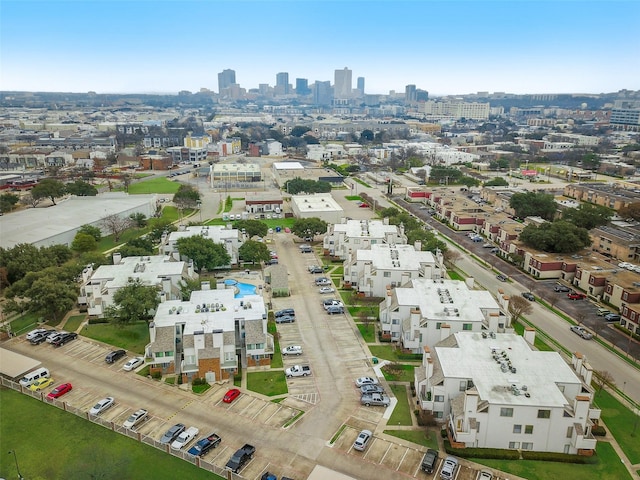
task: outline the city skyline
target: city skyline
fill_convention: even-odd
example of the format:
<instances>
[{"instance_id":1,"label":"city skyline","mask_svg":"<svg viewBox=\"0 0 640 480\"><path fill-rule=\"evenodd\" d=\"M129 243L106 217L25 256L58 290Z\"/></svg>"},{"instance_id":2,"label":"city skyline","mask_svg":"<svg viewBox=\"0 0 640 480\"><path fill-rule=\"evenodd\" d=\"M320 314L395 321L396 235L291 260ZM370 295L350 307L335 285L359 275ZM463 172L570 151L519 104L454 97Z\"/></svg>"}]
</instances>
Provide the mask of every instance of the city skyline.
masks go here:
<instances>
[{"instance_id":1,"label":"city skyline","mask_svg":"<svg viewBox=\"0 0 640 480\"><path fill-rule=\"evenodd\" d=\"M278 73L287 73L291 85L299 78L334 84L334 71L346 68L352 72L352 90L356 79L364 76L367 94L403 93L407 84L428 91L431 96L474 93L478 91L518 93L598 93L640 88L640 33L636 24L640 14L640 2L626 1L455 1L297 1L218 1L150 2L145 0L104 2L3 0L0 18L0 90L118 93L176 93L182 90L196 92L203 88L218 92L218 74L226 69L235 70L237 84L246 89L258 88L259 83L275 86Z\"/></svg>"}]
</instances>

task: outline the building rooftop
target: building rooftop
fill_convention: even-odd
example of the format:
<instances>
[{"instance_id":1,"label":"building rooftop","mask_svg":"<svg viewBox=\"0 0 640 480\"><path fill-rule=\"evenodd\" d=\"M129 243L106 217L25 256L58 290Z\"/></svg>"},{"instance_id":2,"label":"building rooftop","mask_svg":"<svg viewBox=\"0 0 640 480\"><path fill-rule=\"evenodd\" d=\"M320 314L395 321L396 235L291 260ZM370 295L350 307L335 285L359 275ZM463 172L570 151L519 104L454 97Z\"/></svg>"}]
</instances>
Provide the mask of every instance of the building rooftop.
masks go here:
<instances>
[{"instance_id":1,"label":"building rooftop","mask_svg":"<svg viewBox=\"0 0 640 480\"><path fill-rule=\"evenodd\" d=\"M182 238L186 238L198 235L211 239L214 243L221 243L228 239L239 239L239 231L236 229L228 228L222 225L212 225L210 226L189 226L182 230L171 232L168 237L166 243L172 243L177 242L178 239Z\"/></svg>"},{"instance_id":2,"label":"building rooftop","mask_svg":"<svg viewBox=\"0 0 640 480\"><path fill-rule=\"evenodd\" d=\"M153 255L155 256L131 257L123 257L117 265L103 265L97 268L91 277L91 281L106 279L105 287L110 288L120 288L125 286L130 279L138 279L145 285L154 285L160 282L164 276L180 276L185 270L186 266L185 262L173 260L171 257L162 255Z\"/></svg>"},{"instance_id":3,"label":"building rooftop","mask_svg":"<svg viewBox=\"0 0 640 480\"><path fill-rule=\"evenodd\" d=\"M413 245L405 245L373 244L369 250L356 250L356 261L365 261L370 260L374 268L385 270L399 269L404 270L418 270L421 264L436 264L436 259L432 252L424 251L416 251Z\"/></svg>"},{"instance_id":4,"label":"building rooftop","mask_svg":"<svg viewBox=\"0 0 640 480\"><path fill-rule=\"evenodd\" d=\"M338 233L343 233L348 237L362 237L383 238L389 233L394 234L400 232L400 227L396 225L391 225L380 220L346 220L341 223L332 225L333 232Z\"/></svg>"},{"instance_id":5,"label":"building rooftop","mask_svg":"<svg viewBox=\"0 0 640 480\"><path fill-rule=\"evenodd\" d=\"M304 166L299 162L295 162L291 161L293 162L274 162L272 165L273 169L278 170L292 170L290 169L299 170L303 170Z\"/></svg>"},{"instance_id":6,"label":"building rooftop","mask_svg":"<svg viewBox=\"0 0 640 480\"><path fill-rule=\"evenodd\" d=\"M296 203L300 212L325 212L342 211L342 208L331 195L329 192L325 194L301 195L295 195L291 196L292 202Z\"/></svg>"}]
</instances>

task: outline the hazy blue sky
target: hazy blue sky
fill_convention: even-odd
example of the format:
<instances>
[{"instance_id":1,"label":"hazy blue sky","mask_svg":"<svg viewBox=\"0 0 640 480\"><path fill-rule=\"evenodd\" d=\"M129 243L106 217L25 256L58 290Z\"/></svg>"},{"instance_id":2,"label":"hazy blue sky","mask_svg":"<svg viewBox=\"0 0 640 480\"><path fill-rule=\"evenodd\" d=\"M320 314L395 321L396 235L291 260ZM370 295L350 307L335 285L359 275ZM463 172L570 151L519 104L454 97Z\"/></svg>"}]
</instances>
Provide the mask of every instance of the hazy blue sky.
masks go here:
<instances>
[{"instance_id":1,"label":"hazy blue sky","mask_svg":"<svg viewBox=\"0 0 640 480\"><path fill-rule=\"evenodd\" d=\"M260 82L274 85L277 72L288 72L292 85L297 77L334 82L334 69L351 68L355 87L356 77L365 76L367 93L387 93L391 90L404 91L405 84L413 84L433 95L495 91L519 93L608 92L623 89L640 89L640 1L595 1L559 0L546 2L521 0L485 1L298 0L280 1L217 0L179 1L63 1L0 0L0 89L36 91L159 92L196 91L203 87L218 91L217 74L227 67L236 71L236 80L243 88L256 88Z\"/></svg>"}]
</instances>

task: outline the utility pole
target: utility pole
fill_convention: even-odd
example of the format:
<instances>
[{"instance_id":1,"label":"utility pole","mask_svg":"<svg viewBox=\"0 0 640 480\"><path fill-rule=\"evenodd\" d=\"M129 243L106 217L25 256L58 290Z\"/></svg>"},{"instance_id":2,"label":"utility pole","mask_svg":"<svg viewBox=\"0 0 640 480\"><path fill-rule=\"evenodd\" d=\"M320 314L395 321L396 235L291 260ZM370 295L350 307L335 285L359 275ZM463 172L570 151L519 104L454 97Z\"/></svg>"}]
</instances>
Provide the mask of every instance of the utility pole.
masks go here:
<instances>
[{"instance_id":1,"label":"utility pole","mask_svg":"<svg viewBox=\"0 0 640 480\"><path fill-rule=\"evenodd\" d=\"M7 453L10 455L13 454L17 472L19 480L24 480L24 478L21 474L20 469L19 471L19 466L17 458L16 451L15 450L11 450Z\"/></svg>"}]
</instances>

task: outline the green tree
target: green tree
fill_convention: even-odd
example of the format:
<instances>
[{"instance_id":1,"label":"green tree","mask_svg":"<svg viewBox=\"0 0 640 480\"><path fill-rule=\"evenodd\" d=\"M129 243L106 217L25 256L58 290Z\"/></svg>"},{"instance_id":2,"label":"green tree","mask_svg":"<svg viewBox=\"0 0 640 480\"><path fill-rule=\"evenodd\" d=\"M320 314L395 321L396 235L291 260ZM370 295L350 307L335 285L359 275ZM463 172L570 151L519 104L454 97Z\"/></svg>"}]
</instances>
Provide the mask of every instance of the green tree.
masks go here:
<instances>
[{"instance_id":1,"label":"green tree","mask_svg":"<svg viewBox=\"0 0 640 480\"><path fill-rule=\"evenodd\" d=\"M196 189L190 185L181 185L176 193L174 194L173 201L179 209L195 208L201 200L201 196L197 189Z\"/></svg>"},{"instance_id":2,"label":"green tree","mask_svg":"<svg viewBox=\"0 0 640 480\"><path fill-rule=\"evenodd\" d=\"M150 240L156 244L160 242L163 234L166 233L170 233L177 230L177 226L171 223L171 221L165 218L152 218L148 220L148 224L151 229L147 236Z\"/></svg>"},{"instance_id":3,"label":"green tree","mask_svg":"<svg viewBox=\"0 0 640 480\"><path fill-rule=\"evenodd\" d=\"M485 186L507 186L509 185L508 181L505 178L501 177L496 177L484 183Z\"/></svg>"},{"instance_id":4,"label":"green tree","mask_svg":"<svg viewBox=\"0 0 640 480\"><path fill-rule=\"evenodd\" d=\"M66 187L62 182L52 179L44 179L31 189L31 196L35 199L49 198L55 206L56 204L55 199L64 196L66 192Z\"/></svg>"},{"instance_id":5,"label":"green tree","mask_svg":"<svg viewBox=\"0 0 640 480\"><path fill-rule=\"evenodd\" d=\"M71 249L78 252L86 252L95 250L97 247L97 243L94 237L88 234L79 232L75 236L71 246Z\"/></svg>"},{"instance_id":6,"label":"green tree","mask_svg":"<svg viewBox=\"0 0 640 480\"><path fill-rule=\"evenodd\" d=\"M434 253L439 249L443 254L447 251L447 247L445 243L437 238L432 232L418 228L406 232L408 244L415 244L416 241L421 241L421 251L429 251Z\"/></svg>"},{"instance_id":7,"label":"green tree","mask_svg":"<svg viewBox=\"0 0 640 480\"><path fill-rule=\"evenodd\" d=\"M573 253L591 245L591 240L587 229L578 226L563 220L552 222L547 222L540 225L531 224L525 227L520 234L519 239L528 246L547 252L558 253Z\"/></svg>"},{"instance_id":8,"label":"green tree","mask_svg":"<svg viewBox=\"0 0 640 480\"><path fill-rule=\"evenodd\" d=\"M261 221L257 220L248 219L246 220L240 220L233 223L233 227L236 229L245 231L249 238L256 236L262 237L266 236L268 232L268 228L267 224Z\"/></svg>"},{"instance_id":9,"label":"green tree","mask_svg":"<svg viewBox=\"0 0 640 480\"><path fill-rule=\"evenodd\" d=\"M296 219L293 224L291 228L292 233L293 233L299 237L303 237L319 235L327 232L327 222L326 222L316 217Z\"/></svg>"},{"instance_id":10,"label":"green tree","mask_svg":"<svg viewBox=\"0 0 640 480\"><path fill-rule=\"evenodd\" d=\"M13 283L24 277L28 272L39 271L51 266L58 266L70 259L73 255L69 248L63 245L38 248L30 244L22 243L8 249L0 247L0 265L6 267L8 283Z\"/></svg>"},{"instance_id":11,"label":"green tree","mask_svg":"<svg viewBox=\"0 0 640 480\"><path fill-rule=\"evenodd\" d=\"M630 218L637 221L640 220L640 202L635 202L623 207L618 210L618 215L623 218L626 219Z\"/></svg>"},{"instance_id":12,"label":"green tree","mask_svg":"<svg viewBox=\"0 0 640 480\"><path fill-rule=\"evenodd\" d=\"M295 126L291 131L290 135L294 137L302 137L303 135L311 130L309 127L305 126Z\"/></svg>"},{"instance_id":13,"label":"green tree","mask_svg":"<svg viewBox=\"0 0 640 480\"><path fill-rule=\"evenodd\" d=\"M124 257L137 256L142 256L153 255L157 253L157 249L155 248L153 243L151 239L145 236L146 237L138 237L130 240L125 244L120 246L118 250L120 254Z\"/></svg>"},{"instance_id":14,"label":"green tree","mask_svg":"<svg viewBox=\"0 0 640 480\"><path fill-rule=\"evenodd\" d=\"M180 255L193 261L195 269L199 272L204 268L211 270L221 267L230 265L231 258L223 245L214 242L210 239L199 236L192 236L178 239L176 243L177 248Z\"/></svg>"},{"instance_id":15,"label":"green tree","mask_svg":"<svg viewBox=\"0 0 640 480\"><path fill-rule=\"evenodd\" d=\"M360 137L360 143L363 144L369 143L373 141L374 139L374 133L372 130L366 129L361 132Z\"/></svg>"},{"instance_id":16,"label":"green tree","mask_svg":"<svg viewBox=\"0 0 640 480\"><path fill-rule=\"evenodd\" d=\"M562 219L572 223L579 227L590 230L596 227L604 225L608 223L614 212L610 209L606 207L598 205L583 203L577 208L569 208L565 210L562 215Z\"/></svg>"},{"instance_id":17,"label":"green tree","mask_svg":"<svg viewBox=\"0 0 640 480\"><path fill-rule=\"evenodd\" d=\"M19 203L20 198L18 195L11 193L5 193L0 196L0 212L8 212L12 211L15 205Z\"/></svg>"},{"instance_id":18,"label":"green tree","mask_svg":"<svg viewBox=\"0 0 640 480\"><path fill-rule=\"evenodd\" d=\"M516 216L523 218L530 216L539 216L547 220L552 220L556 212L557 208L553 195L544 193L532 192L516 193L511 196L509 206L514 209Z\"/></svg>"},{"instance_id":19,"label":"green tree","mask_svg":"<svg viewBox=\"0 0 640 480\"><path fill-rule=\"evenodd\" d=\"M321 181L316 181L297 177L293 179L286 181L283 188L290 194L294 195L302 192L307 193L326 193L331 191L331 185L329 182Z\"/></svg>"},{"instance_id":20,"label":"green tree","mask_svg":"<svg viewBox=\"0 0 640 480\"><path fill-rule=\"evenodd\" d=\"M238 254L241 259L246 262L250 262L254 263L262 261L267 262L270 260L270 253L266 243L249 240L239 247Z\"/></svg>"},{"instance_id":21,"label":"green tree","mask_svg":"<svg viewBox=\"0 0 640 480\"><path fill-rule=\"evenodd\" d=\"M61 282L56 276L44 276L34 282L30 289L25 293L28 298L29 310L34 312L52 321L59 321L76 304L78 296L78 290L75 284Z\"/></svg>"},{"instance_id":22,"label":"green tree","mask_svg":"<svg viewBox=\"0 0 640 480\"><path fill-rule=\"evenodd\" d=\"M153 313L159 304L158 287L145 285L137 278L128 281L127 285L117 290L113 296L113 304L105 309L105 317L114 323L119 324L123 324L132 323L152 318Z\"/></svg>"},{"instance_id":23,"label":"green tree","mask_svg":"<svg viewBox=\"0 0 640 480\"><path fill-rule=\"evenodd\" d=\"M190 299L191 294L193 291L197 291L201 289L201 282L199 278L193 279L188 278L186 279L182 279L179 284L181 295L182 300L186 301Z\"/></svg>"},{"instance_id":24,"label":"green tree","mask_svg":"<svg viewBox=\"0 0 640 480\"><path fill-rule=\"evenodd\" d=\"M77 233L82 233L90 235L98 242L100 241L102 237L102 233L100 229L100 228L90 225L85 224L80 227Z\"/></svg>"},{"instance_id":25,"label":"green tree","mask_svg":"<svg viewBox=\"0 0 640 480\"><path fill-rule=\"evenodd\" d=\"M138 228L143 228L147 225L147 221L146 217L143 213L139 212L135 213L132 213L129 217L131 220L134 226Z\"/></svg>"},{"instance_id":26,"label":"green tree","mask_svg":"<svg viewBox=\"0 0 640 480\"><path fill-rule=\"evenodd\" d=\"M95 186L81 180L77 180L74 182L66 185L66 189L67 193L77 196L95 196L99 193Z\"/></svg>"}]
</instances>

